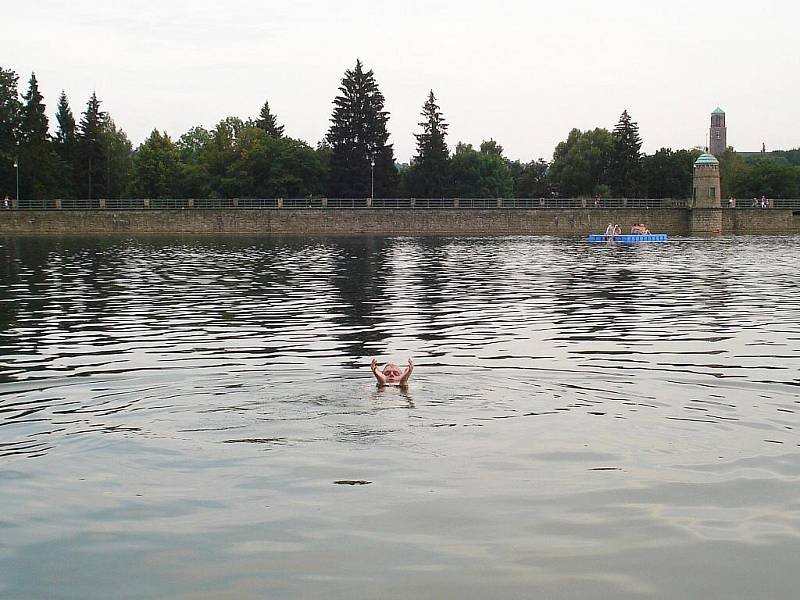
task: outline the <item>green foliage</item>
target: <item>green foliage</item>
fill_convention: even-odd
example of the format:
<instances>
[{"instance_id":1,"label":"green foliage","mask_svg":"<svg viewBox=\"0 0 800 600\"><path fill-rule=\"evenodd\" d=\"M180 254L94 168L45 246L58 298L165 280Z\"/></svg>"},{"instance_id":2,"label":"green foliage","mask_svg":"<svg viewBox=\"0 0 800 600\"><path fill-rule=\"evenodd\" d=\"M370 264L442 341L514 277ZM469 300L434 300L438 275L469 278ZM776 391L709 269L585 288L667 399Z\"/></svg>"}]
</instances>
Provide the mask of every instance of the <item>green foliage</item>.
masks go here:
<instances>
[{"instance_id":1,"label":"green foliage","mask_svg":"<svg viewBox=\"0 0 800 600\"><path fill-rule=\"evenodd\" d=\"M58 169L59 161L48 135L48 122L43 101L35 75L31 74L27 93L23 95L23 105L21 111L19 142L20 197L26 199L41 199L52 197L57 189Z\"/></svg>"},{"instance_id":2,"label":"green foliage","mask_svg":"<svg viewBox=\"0 0 800 600\"><path fill-rule=\"evenodd\" d=\"M18 82L18 75L13 71L0 68L0 194L14 196L16 187L16 173L13 165L18 153L17 147L21 115L21 105L19 101L17 86Z\"/></svg>"},{"instance_id":3,"label":"green foliage","mask_svg":"<svg viewBox=\"0 0 800 600\"><path fill-rule=\"evenodd\" d=\"M20 139L24 142L46 142L48 138L48 120L46 115L42 96L39 90L36 76L32 73L29 82L29 87L27 93L23 95L24 104L21 111L21 124Z\"/></svg>"},{"instance_id":4,"label":"green foliage","mask_svg":"<svg viewBox=\"0 0 800 600\"><path fill-rule=\"evenodd\" d=\"M194 127L180 137L176 144L179 155L178 171L173 191L176 198L207 198L211 196L211 186L209 173L203 158L204 149L211 139L211 135L204 127Z\"/></svg>"},{"instance_id":5,"label":"green foliage","mask_svg":"<svg viewBox=\"0 0 800 600\"><path fill-rule=\"evenodd\" d=\"M607 129L597 128L583 132L576 128L571 131L566 141L559 143L555 150L549 173L550 180L561 196L587 197L599 193L598 186L607 183L606 172L614 146L612 134Z\"/></svg>"},{"instance_id":6,"label":"green foliage","mask_svg":"<svg viewBox=\"0 0 800 600\"><path fill-rule=\"evenodd\" d=\"M779 163L764 159L747 166L739 172L737 177L733 182L731 194L738 198L749 198L765 196L769 198L800 198L800 167Z\"/></svg>"},{"instance_id":7,"label":"green foliage","mask_svg":"<svg viewBox=\"0 0 800 600\"><path fill-rule=\"evenodd\" d=\"M800 148L798 148L785 151L775 151L772 153L782 157L789 165L796 166L800 166Z\"/></svg>"},{"instance_id":8,"label":"green foliage","mask_svg":"<svg viewBox=\"0 0 800 600\"><path fill-rule=\"evenodd\" d=\"M511 171L514 183L514 197L521 198L541 198L550 196L550 186L548 176L548 163L541 159L537 161L532 161L528 163L522 163L518 161L509 162L509 167Z\"/></svg>"},{"instance_id":9,"label":"green foliage","mask_svg":"<svg viewBox=\"0 0 800 600\"><path fill-rule=\"evenodd\" d=\"M668 198L685 199L691 197L692 192L693 164L701 152L695 150L691 151L683 150L674 151L668 148L662 148L652 155L644 156L642 160L641 178L639 188L648 198Z\"/></svg>"},{"instance_id":10,"label":"green foliage","mask_svg":"<svg viewBox=\"0 0 800 600\"><path fill-rule=\"evenodd\" d=\"M262 128L252 128L242 131L234 147L234 160L230 171L237 180L236 196L241 197L272 198L278 197L287 198L303 197L321 193L321 169L319 160L313 149L303 142L284 137L280 138L268 135Z\"/></svg>"},{"instance_id":11,"label":"green foliage","mask_svg":"<svg viewBox=\"0 0 800 600\"><path fill-rule=\"evenodd\" d=\"M495 140L491 139L483 141L480 146L480 152L486 154L502 157L504 151L503 147L498 144Z\"/></svg>"},{"instance_id":12,"label":"green foliage","mask_svg":"<svg viewBox=\"0 0 800 600\"><path fill-rule=\"evenodd\" d=\"M88 102L78 128L77 139L76 181L78 195L82 198L101 198L106 196L106 157L101 140L103 125L106 114L100 110L100 102L97 98L96 93L93 93Z\"/></svg>"},{"instance_id":13,"label":"green foliage","mask_svg":"<svg viewBox=\"0 0 800 600\"><path fill-rule=\"evenodd\" d=\"M166 133L162 134L157 130L153 130L149 137L137 149L134 159L134 171L135 175L134 190L134 195L145 198L168 198L173 196L178 177L180 156L177 147Z\"/></svg>"},{"instance_id":14,"label":"green foliage","mask_svg":"<svg viewBox=\"0 0 800 600\"><path fill-rule=\"evenodd\" d=\"M211 135L205 128L197 126L191 129L180 137L175 146L179 152L180 160L185 163L199 163L203 149L209 142Z\"/></svg>"},{"instance_id":15,"label":"green foliage","mask_svg":"<svg viewBox=\"0 0 800 600\"><path fill-rule=\"evenodd\" d=\"M445 140L448 126L444 119L439 107L436 103L435 93L431 90L429 96L423 107L422 114L423 121L418 124L422 129L422 133L415 135L417 142L417 154L413 161L411 166L403 175L410 195L421 198L440 197L444 195L448 180L449 160L449 151Z\"/></svg>"},{"instance_id":16,"label":"green foliage","mask_svg":"<svg viewBox=\"0 0 800 600\"><path fill-rule=\"evenodd\" d=\"M626 109L622 114L612 134L613 145L608 167L608 182L611 187L613 195L621 197L634 197L638 196L641 171L641 149L642 141L639 135L638 124L633 122Z\"/></svg>"},{"instance_id":17,"label":"green foliage","mask_svg":"<svg viewBox=\"0 0 800 600\"><path fill-rule=\"evenodd\" d=\"M174 142L156 129L134 154L127 136L100 107L96 94L92 94L77 126L64 91L58 97L56 133L51 140L43 99L34 74L20 102L17 73L0 68L0 192L13 195L19 173L21 198L115 198L130 194L152 197L301 197L326 193L336 197L367 197L370 193L370 175L374 170L375 196L393 196L402 177L402 194L417 197L525 197L610 195L630 197L685 198L691 194L693 165L699 151L663 148L652 155L642 155L638 126L624 110L613 132L600 128L584 131L574 129L555 149L551 165L540 159L526 163L505 159L502 146L492 139L482 142L478 151L468 144L459 144L451 157L445 140L448 128L432 90L423 105L416 154L409 165L396 165L387 130L388 112L372 71L365 71L359 59L353 69L346 70L334 102L330 130L317 147L286 137L266 101L257 119L225 118L210 131L196 126ZM723 197L800 197L800 149L738 154L731 147L719 157Z\"/></svg>"},{"instance_id":18,"label":"green foliage","mask_svg":"<svg viewBox=\"0 0 800 600\"><path fill-rule=\"evenodd\" d=\"M72 198L76 197L75 174L77 155L77 140L76 123L65 93L62 89L58 102L56 115L57 125L56 134L53 142L55 150L60 159L57 179L58 183L58 195L64 198Z\"/></svg>"},{"instance_id":19,"label":"green foliage","mask_svg":"<svg viewBox=\"0 0 800 600\"><path fill-rule=\"evenodd\" d=\"M183 135L174 146L177 160L172 178L175 182L170 192L177 197L207 198L247 198L302 197L322 194L324 178L320 152L316 151L303 142L286 137L269 135L264 128L257 126L255 121L244 122L234 117L229 117L217 124L210 133L202 127L195 127ZM159 140L152 139L152 146Z\"/></svg>"},{"instance_id":20,"label":"green foliage","mask_svg":"<svg viewBox=\"0 0 800 600\"><path fill-rule=\"evenodd\" d=\"M282 137L284 132L284 126L278 126L276 117L271 113L268 101L265 101L258 118L255 122L256 127L263 129L267 134L267 135L278 138Z\"/></svg>"},{"instance_id":21,"label":"green foliage","mask_svg":"<svg viewBox=\"0 0 800 600\"><path fill-rule=\"evenodd\" d=\"M387 130L388 112L384 110L385 100L377 85L372 70L364 71L361 61L357 60L355 68L346 70L339 89L340 93L335 99L330 128L326 138L332 149L328 186L328 194L332 197L369 197L371 190L371 161L374 161L374 181L375 195L379 197L389 197L395 194L398 180L398 173L395 165L392 145L387 143L389 135Z\"/></svg>"},{"instance_id":22,"label":"green foliage","mask_svg":"<svg viewBox=\"0 0 800 600\"><path fill-rule=\"evenodd\" d=\"M132 184L133 162L132 156L133 147L125 132L118 128L113 120L106 114L102 124L100 142L105 160L104 169L106 198L121 198L129 194Z\"/></svg>"},{"instance_id":23,"label":"green foliage","mask_svg":"<svg viewBox=\"0 0 800 600\"><path fill-rule=\"evenodd\" d=\"M750 166L744 158L729 147L718 158L720 165L721 191L721 197L724 201L726 198L738 196L738 190L745 186L751 170Z\"/></svg>"},{"instance_id":24,"label":"green foliage","mask_svg":"<svg viewBox=\"0 0 800 600\"><path fill-rule=\"evenodd\" d=\"M449 193L452 197L465 198L508 198L512 196L514 180L507 161L502 155L497 153L498 146L492 142L483 142L481 151L477 151L469 144L459 143L451 160L451 183L449 187Z\"/></svg>"}]
</instances>

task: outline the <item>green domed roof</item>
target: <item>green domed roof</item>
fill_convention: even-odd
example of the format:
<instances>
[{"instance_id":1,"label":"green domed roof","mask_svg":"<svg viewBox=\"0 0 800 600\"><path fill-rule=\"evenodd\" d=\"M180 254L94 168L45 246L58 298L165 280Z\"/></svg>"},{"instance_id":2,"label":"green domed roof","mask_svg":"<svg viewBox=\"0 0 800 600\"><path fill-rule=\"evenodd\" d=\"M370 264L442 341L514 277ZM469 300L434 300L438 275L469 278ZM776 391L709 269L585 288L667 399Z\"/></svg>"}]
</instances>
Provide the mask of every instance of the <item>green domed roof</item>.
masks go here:
<instances>
[{"instance_id":1,"label":"green domed roof","mask_svg":"<svg viewBox=\"0 0 800 600\"><path fill-rule=\"evenodd\" d=\"M718 107L711 113L714 114L720 114L724 115L726 113L719 107Z\"/></svg>"},{"instance_id":2,"label":"green domed roof","mask_svg":"<svg viewBox=\"0 0 800 600\"><path fill-rule=\"evenodd\" d=\"M719 162L714 156L708 153L702 153L697 159L694 164L696 166L718 166Z\"/></svg>"}]
</instances>

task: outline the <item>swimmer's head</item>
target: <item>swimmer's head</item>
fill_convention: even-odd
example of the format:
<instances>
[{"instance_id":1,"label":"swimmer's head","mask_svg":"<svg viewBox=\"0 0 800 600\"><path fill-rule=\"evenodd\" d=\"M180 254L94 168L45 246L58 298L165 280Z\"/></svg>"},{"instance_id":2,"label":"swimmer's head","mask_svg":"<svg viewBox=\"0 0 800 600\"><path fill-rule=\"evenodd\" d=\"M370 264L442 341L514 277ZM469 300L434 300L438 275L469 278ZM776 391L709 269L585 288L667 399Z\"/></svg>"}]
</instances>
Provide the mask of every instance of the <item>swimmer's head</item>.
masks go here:
<instances>
[{"instance_id":1,"label":"swimmer's head","mask_svg":"<svg viewBox=\"0 0 800 600\"><path fill-rule=\"evenodd\" d=\"M399 380L402 374L400 367L392 363L387 363L383 369L383 373L385 377L387 382L394 382Z\"/></svg>"}]
</instances>

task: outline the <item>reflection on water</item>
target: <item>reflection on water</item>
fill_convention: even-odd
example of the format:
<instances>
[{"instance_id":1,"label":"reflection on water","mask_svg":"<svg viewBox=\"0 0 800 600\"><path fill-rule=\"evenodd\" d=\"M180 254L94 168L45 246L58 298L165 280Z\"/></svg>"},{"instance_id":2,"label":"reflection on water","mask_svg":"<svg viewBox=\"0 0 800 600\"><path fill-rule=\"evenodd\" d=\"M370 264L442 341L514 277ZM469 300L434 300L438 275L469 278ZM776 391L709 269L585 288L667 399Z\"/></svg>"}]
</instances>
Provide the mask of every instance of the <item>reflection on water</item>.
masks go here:
<instances>
[{"instance_id":1,"label":"reflection on water","mask_svg":"<svg viewBox=\"0 0 800 600\"><path fill-rule=\"evenodd\" d=\"M0 249L0 591L0 597L336 598L417 596L423 598L689 598L793 598L800 580L793 562L800 548L800 321L798 237L681 239L663 245L614 247L556 238L109 238L5 238ZM368 366L372 356L403 363L412 355L418 364L409 390L376 388Z\"/></svg>"}]
</instances>

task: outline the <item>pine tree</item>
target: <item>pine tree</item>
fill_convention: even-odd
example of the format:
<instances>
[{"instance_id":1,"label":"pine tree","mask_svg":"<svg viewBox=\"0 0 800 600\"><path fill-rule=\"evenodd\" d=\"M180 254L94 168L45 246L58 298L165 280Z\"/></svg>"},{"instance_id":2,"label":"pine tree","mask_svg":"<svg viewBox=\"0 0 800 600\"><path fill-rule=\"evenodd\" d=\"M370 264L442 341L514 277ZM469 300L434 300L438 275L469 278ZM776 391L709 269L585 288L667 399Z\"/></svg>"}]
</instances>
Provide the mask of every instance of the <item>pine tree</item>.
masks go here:
<instances>
[{"instance_id":1,"label":"pine tree","mask_svg":"<svg viewBox=\"0 0 800 600\"><path fill-rule=\"evenodd\" d=\"M410 174L411 191L414 196L423 198L440 197L444 195L448 180L449 152L445 141L448 125L445 121L438 105L433 91L431 90L428 98L423 107L422 113L423 121L417 124L422 128L422 133L414 135L417 141L417 155L413 160L412 170Z\"/></svg>"},{"instance_id":2,"label":"pine tree","mask_svg":"<svg viewBox=\"0 0 800 600\"><path fill-rule=\"evenodd\" d=\"M0 197L8 193L10 197L15 195L16 177L14 162L18 157L18 141L21 111L17 87L18 77L14 71L0 68Z\"/></svg>"},{"instance_id":3,"label":"pine tree","mask_svg":"<svg viewBox=\"0 0 800 600\"><path fill-rule=\"evenodd\" d=\"M59 178L60 195L67 198L75 198L75 180L77 153L76 123L65 93L62 89L58 102L56 115L57 127L54 139L54 148L61 161Z\"/></svg>"},{"instance_id":4,"label":"pine tree","mask_svg":"<svg viewBox=\"0 0 800 600\"><path fill-rule=\"evenodd\" d=\"M384 108L385 100L376 83L373 71L364 71L361 61L357 60L355 69L346 71L339 90L340 94L334 100L334 107L327 139L332 148L328 188L328 195L332 197L344 197L365 198L371 195L371 180L374 181L374 194L379 197L388 197L395 193L399 177L395 165L392 145L387 143L389 135L386 128L389 114Z\"/></svg>"},{"instance_id":5,"label":"pine tree","mask_svg":"<svg viewBox=\"0 0 800 600\"><path fill-rule=\"evenodd\" d=\"M77 136L78 148L77 172L78 192L81 197L90 199L103 197L106 192L106 158L102 142L103 128L106 115L100 108L100 102L97 98L96 93L93 93L87 104L87 106L80 123Z\"/></svg>"},{"instance_id":6,"label":"pine tree","mask_svg":"<svg viewBox=\"0 0 800 600\"><path fill-rule=\"evenodd\" d=\"M284 131L284 126L278 126L276 117L271 113L268 101L265 102L260 112L259 117L255 122L256 127L258 127L266 131L267 135L277 138L282 138Z\"/></svg>"},{"instance_id":7,"label":"pine tree","mask_svg":"<svg viewBox=\"0 0 800 600\"><path fill-rule=\"evenodd\" d=\"M32 199L42 199L52 195L56 187L55 182L58 171L58 160L48 134L48 121L42 96L39 90L36 76L32 73L27 93L23 95L24 103L21 112L19 169L24 169L24 176L20 176L20 197Z\"/></svg>"},{"instance_id":8,"label":"pine tree","mask_svg":"<svg viewBox=\"0 0 800 600\"><path fill-rule=\"evenodd\" d=\"M639 135L638 123L633 122L626 109L620 117L619 121L612 133L613 147L610 159L608 174L608 179L612 189L612 194L622 197L635 197L640 189L641 165L641 151L642 141Z\"/></svg>"}]
</instances>

